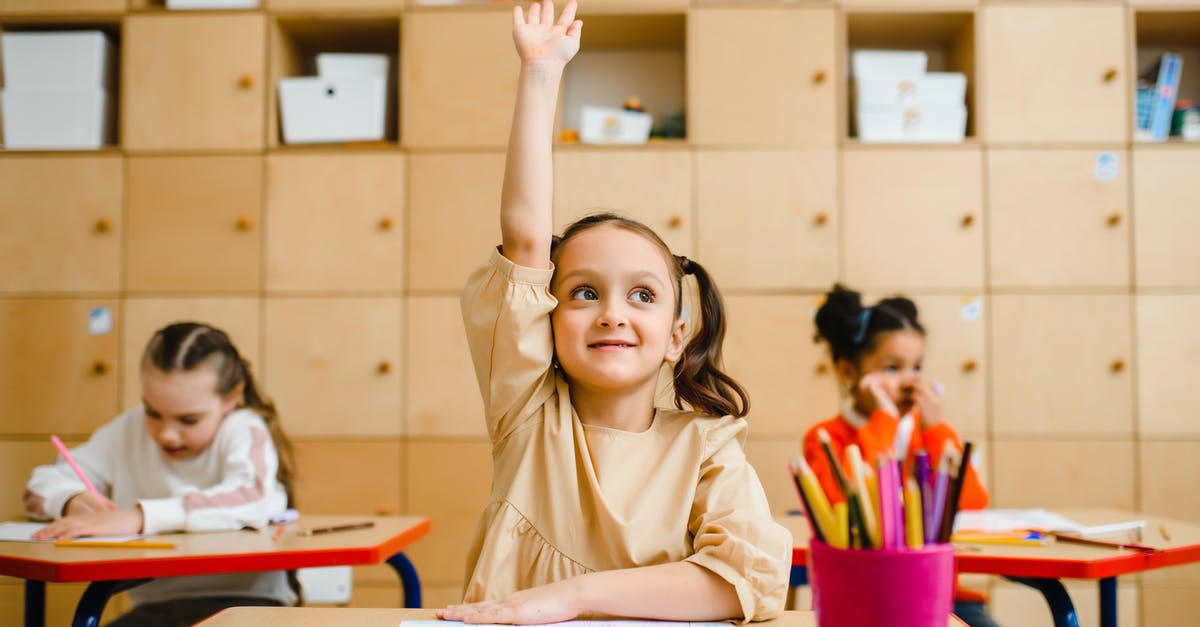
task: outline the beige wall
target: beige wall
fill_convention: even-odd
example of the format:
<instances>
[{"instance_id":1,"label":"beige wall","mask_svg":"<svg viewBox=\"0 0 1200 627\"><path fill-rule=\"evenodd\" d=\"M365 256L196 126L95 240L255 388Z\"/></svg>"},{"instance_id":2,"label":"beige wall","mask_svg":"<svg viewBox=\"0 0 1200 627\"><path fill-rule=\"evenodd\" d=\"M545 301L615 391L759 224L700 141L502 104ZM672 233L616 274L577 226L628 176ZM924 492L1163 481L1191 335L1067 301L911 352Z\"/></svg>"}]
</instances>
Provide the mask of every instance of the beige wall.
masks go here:
<instances>
[{"instance_id":1,"label":"beige wall","mask_svg":"<svg viewBox=\"0 0 1200 627\"><path fill-rule=\"evenodd\" d=\"M726 361L753 396L749 450L777 512L797 507L783 464L808 425L837 411L837 390L810 323L821 292L838 279L875 296L899 290L915 296L930 332L927 371L945 383L949 418L978 445L996 507L1122 506L1200 523L1195 483L1200 424L1189 418L1200 347L1200 256L1191 242L1200 225L1189 188L1200 168L1200 147L1131 144L1130 108L1136 52L1156 45L1200 49L1200 4L1181 2L1175 13L1112 2L718 2L589 0L584 48L666 48L684 55L689 139L620 149L561 146L556 151L556 212L560 224L592 206L609 206L648 221L677 250L709 265L726 293L730 322ZM431 516L434 531L410 551L432 606L455 600L460 592L466 544L489 486L489 452L458 314L457 289L496 240L495 217L516 69L505 11L489 2L454 8L407 7L402 0L267 0L263 11L172 14L148 0L0 0L0 30L95 23L117 36L121 51L120 140L101 152L0 152L0 512L18 515L21 486L33 466L52 460L49 432L78 441L138 398L136 356L152 329L181 317L205 319L225 327L250 357L299 449L301 509L324 513L404 512ZM861 46L928 49L936 67L969 74L969 140L952 146L866 146L848 137L847 51ZM274 88L279 77L304 74L311 52L338 47L396 54L398 105L390 111L396 129L381 146L282 147ZM1122 580L1122 624L1181 625L1200 578L1195 567ZM1044 605L1030 590L997 584L994 612L1006 624L1050 624ZM357 573L355 603L393 605L400 599L395 577L378 566ZM0 623L18 621L20 588L0 581ZM90 336L86 316L100 306L112 311L113 330ZM1102 152L1117 156L1121 167L1111 180L1096 180L1094 165ZM1084 582L1077 590L1084 620L1095 621L1095 586ZM66 586L49 596L56 609L79 591Z\"/></svg>"}]
</instances>

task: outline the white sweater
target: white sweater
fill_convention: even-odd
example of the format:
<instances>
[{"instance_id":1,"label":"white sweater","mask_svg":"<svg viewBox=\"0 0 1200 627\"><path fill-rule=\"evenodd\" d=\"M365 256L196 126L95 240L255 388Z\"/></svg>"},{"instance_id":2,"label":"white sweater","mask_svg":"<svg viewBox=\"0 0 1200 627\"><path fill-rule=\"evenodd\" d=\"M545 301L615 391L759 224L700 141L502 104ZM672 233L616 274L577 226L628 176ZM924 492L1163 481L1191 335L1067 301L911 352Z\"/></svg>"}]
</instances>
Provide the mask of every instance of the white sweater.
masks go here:
<instances>
[{"instance_id":1,"label":"white sweater","mask_svg":"<svg viewBox=\"0 0 1200 627\"><path fill-rule=\"evenodd\" d=\"M276 478L278 457L264 420L252 410L242 408L224 417L211 445L197 456L179 461L166 458L146 431L143 407L135 407L96 431L88 441L70 452L100 493L107 495L119 508L130 508L140 504L144 517L143 533L226 531L265 527L271 515L288 507L285 490ZM162 578L128 591L137 604L190 597L241 596L275 599L289 606L297 601L282 570L207 576ZM66 501L86 488L66 462L60 459L57 463L36 468L26 488L42 499L40 510L26 512L32 517L46 519L61 517Z\"/></svg>"}]
</instances>

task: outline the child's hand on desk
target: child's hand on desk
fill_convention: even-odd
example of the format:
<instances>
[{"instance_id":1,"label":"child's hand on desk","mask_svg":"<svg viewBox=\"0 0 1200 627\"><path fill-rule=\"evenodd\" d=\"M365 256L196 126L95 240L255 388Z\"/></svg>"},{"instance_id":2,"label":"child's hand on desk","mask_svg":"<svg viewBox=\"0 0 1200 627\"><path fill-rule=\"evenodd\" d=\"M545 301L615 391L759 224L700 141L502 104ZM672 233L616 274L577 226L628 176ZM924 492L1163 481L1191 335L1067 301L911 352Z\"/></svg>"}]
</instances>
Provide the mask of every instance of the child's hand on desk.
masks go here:
<instances>
[{"instance_id":1,"label":"child's hand on desk","mask_svg":"<svg viewBox=\"0 0 1200 627\"><path fill-rule=\"evenodd\" d=\"M438 619L470 623L535 624L559 622L576 618L580 613L575 602L575 586L571 578L553 583L517 592L500 601L487 601L469 604L450 606L437 612Z\"/></svg>"},{"instance_id":2,"label":"child's hand on desk","mask_svg":"<svg viewBox=\"0 0 1200 627\"><path fill-rule=\"evenodd\" d=\"M107 536L139 534L144 524L142 512L138 506L130 509L120 509L113 511L90 512L70 515L52 522L33 534L33 540L66 540L84 536Z\"/></svg>"},{"instance_id":3,"label":"child's hand on desk","mask_svg":"<svg viewBox=\"0 0 1200 627\"><path fill-rule=\"evenodd\" d=\"M64 515L69 516L93 512L114 511L118 509L116 505L108 499L89 491L90 492L82 492L69 499L64 508Z\"/></svg>"}]
</instances>

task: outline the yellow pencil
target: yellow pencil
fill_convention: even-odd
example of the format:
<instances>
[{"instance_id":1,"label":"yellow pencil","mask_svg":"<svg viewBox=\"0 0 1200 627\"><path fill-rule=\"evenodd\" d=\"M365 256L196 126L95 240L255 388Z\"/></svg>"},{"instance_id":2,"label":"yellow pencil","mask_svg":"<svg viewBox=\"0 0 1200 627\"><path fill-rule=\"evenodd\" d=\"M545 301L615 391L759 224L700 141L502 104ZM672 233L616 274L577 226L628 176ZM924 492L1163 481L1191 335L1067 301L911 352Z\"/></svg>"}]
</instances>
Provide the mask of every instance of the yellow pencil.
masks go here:
<instances>
[{"instance_id":1,"label":"yellow pencil","mask_svg":"<svg viewBox=\"0 0 1200 627\"><path fill-rule=\"evenodd\" d=\"M868 530L872 535L871 537L872 545L876 547L882 547L881 528L877 521L881 520L881 514L879 497L878 484L873 470L869 464L863 461L862 465L870 501L870 506L876 523Z\"/></svg>"},{"instance_id":2,"label":"yellow pencil","mask_svg":"<svg viewBox=\"0 0 1200 627\"><path fill-rule=\"evenodd\" d=\"M800 483L812 511L810 513L814 523L819 527L822 535L829 544L833 545L836 523L831 506L815 474L809 466L803 456L794 456L792 460L792 467L800 470Z\"/></svg>"},{"instance_id":3,"label":"yellow pencil","mask_svg":"<svg viewBox=\"0 0 1200 627\"><path fill-rule=\"evenodd\" d=\"M1037 538L1017 535L995 534L981 534L963 533L952 535L951 542L961 544L989 544L1023 546L1041 546L1046 544L1045 538Z\"/></svg>"},{"instance_id":4,"label":"yellow pencil","mask_svg":"<svg viewBox=\"0 0 1200 627\"><path fill-rule=\"evenodd\" d=\"M846 447L847 455L850 461L851 479L854 483L856 491L860 496L862 504L863 521L871 546L880 548L880 531L876 519L877 505L872 491L868 489L867 467L863 461L859 447L855 443Z\"/></svg>"},{"instance_id":5,"label":"yellow pencil","mask_svg":"<svg viewBox=\"0 0 1200 627\"><path fill-rule=\"evenodd\" d=\"M849 547L849 509L847 504L844 500L843 502L835 503L832 507L835 521L834 526L835 533L826 535L830 545L839 548L844 549Z\"/></svg>"},{"instance_id":6,"label":"yellow pencil","mask_svg":"<svg viewBox=\"0 0 1200 627\"><path fill-rule=\"evenodd\" d=\"M131 548L154 549L172 549L176 547L175 543L163 541L100 541L78 540L59 540L54 542L54 546L59 547L102 548Z\"/></svg>"},{"instance_id":7,"label":"yellow pencil","mask_svg":"<svg viewBox=\"0 0 1200 627\"><path fill-rule=\"evenodd\" d=\"M924 542L923 513L920 490L915 479L909 476L905 485L905 495L904 504L906 537L908 547L914 549L923 548Z\"/></svg>"}]
</instances>

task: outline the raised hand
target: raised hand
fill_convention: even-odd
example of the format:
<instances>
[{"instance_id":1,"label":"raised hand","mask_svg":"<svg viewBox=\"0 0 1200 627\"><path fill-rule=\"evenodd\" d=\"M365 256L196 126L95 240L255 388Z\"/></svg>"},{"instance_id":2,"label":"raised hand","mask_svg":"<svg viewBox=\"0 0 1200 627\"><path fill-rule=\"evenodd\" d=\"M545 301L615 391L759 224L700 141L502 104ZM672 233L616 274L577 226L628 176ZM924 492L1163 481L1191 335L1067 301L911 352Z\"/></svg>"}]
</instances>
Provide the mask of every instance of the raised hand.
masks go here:
<instances>
[{"instance_id":1,"label":"raised hand","mask_svg":"<svg viewBox=\"0 0 1200 627\"><path fill-rule=\"evenodd\" d=\"M569 0L557 21L554 18L554 5L552 0L545 0L545 2L534 2L530 5L527 19L521 6L515 6L513 10L513 36L517 51L523 63L547 61L564 65L572 59L579 50L582 21L575 19L577 4L575 0Z\"/></svg>"},{"instance_id":2,"label":"raised hand","mask_svg":"<svg viewBox=\"0 0 1200 627\"><path fill-rule=\"evenodd\" d=\"M85 536L103 536L136 534L142 532L144 521L140 507L135 507L130 509L120 509L113 511L101 511L70 515L52 522L33 534L34 540L65 540Z\"/></svg>"},{"instance_id":3,"label":"raised hand","mask_svg":"<svg viewBox=\"0 0 1200 627\"><path fill-rule=\"evenodd\" d=\"M581 613L575 605L574 583L569 579L517 592L500 601L491 601L451 606L437 611L438 619L468 623L526 624L554 623L576 618Z\"/></svg>"}]
</instances>

